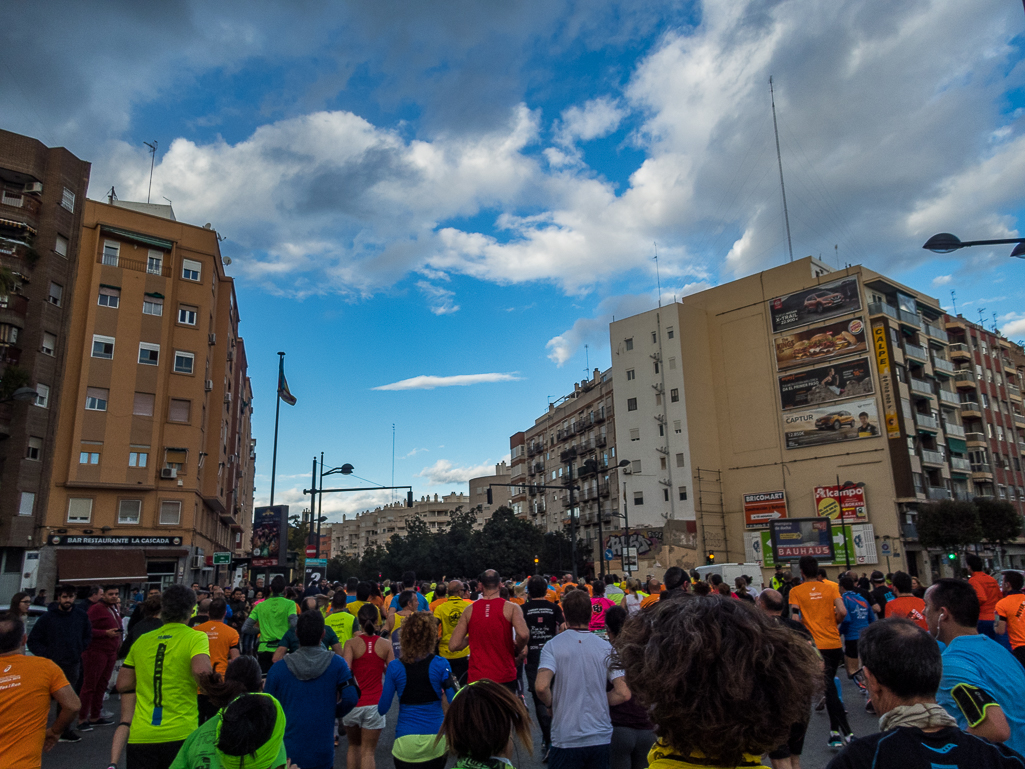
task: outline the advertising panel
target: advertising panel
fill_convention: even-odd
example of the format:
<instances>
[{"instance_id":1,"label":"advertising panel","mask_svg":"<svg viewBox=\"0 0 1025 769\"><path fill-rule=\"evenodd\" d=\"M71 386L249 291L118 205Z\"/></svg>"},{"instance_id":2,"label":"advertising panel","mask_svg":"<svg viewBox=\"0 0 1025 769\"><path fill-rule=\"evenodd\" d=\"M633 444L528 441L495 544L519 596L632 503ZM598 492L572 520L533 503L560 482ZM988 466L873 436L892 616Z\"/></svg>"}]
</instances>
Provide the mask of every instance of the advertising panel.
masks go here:
<instances>
[{"instance_id":1,"label":"advertising panel","mask_svg":"<svg viewBox=\"0 0 1025 769\"><path fill-rule=\"evenodd\" d=\"M831 521L824 518L792 518L772 521L770 527L773 554L775 562L795 561L805 556L811 556L824 561L832 561L834 557L834 544L832 540L832 532Z\"/></svg>"},{"instance_id":2,"label":"advertising panel","mask_svg":"<svg viewBox=\"0 0 1025 769\"><path fill-rule=\"evenodd\" d=\"M304 586L308 588L319 584L320 580L326 576L327 559L306 558L305 563Z\"/></svg>"},{"instance_id":3,"label":"advertising panel","mask_svg":"<svg viewBox=\"0 0 1025 769\"><path fill-rule=\"evenodd\" d=\"M834 546L834 560L829 563L822 561L821 565L845 566L849 563L853 565L873 565L878 563L878 556L875 544L873 524L849 524L844 526L834 525L832 531L832 538ZM757 563L764 568L774 568L777 564L773 552L770 530L745 531L746 561Z\"/></svg>"},{"instance_id":4,"label":"advertising panel","mask_svg":"<svg viewBox=\"0 0 1025 769\"><path fill-rule=\"evenodd\" d=\"M252 541L252 567L280 566L286 565L288 504L255 508Z\"/></svg>"},{"instance_id":5,"label":"advertising panel","mask_svg":"<svg viewBox=\"0 0 1025 769\"><path fill-rule=\"evenodd\" d=\"M847 482L839 487L835 485L814 487L814 499L817 515L846 523L862 523L867 521L867 508L864 484Z\"/></svg>"},{"instance_id":6,"label":"advertising panel","mask_svg":"<svg viewBox=\"0 0 1025 769\"><path fill-rule=\"evenodd\" d=\"M810 327L778 337L774 341L777 370L782 372L789 369L867 352L868 348L865 325L861 317L853 319Z\"/></svg>"},{"instance_id":7,"label":"advertising panel","mask_svg":"<svg viewBox=\"0 0 1025 769\"><path fill-rule=\"evenodd\" d=\"M790 449L835 443L879 436L879 419L875 398L848 400L839 404L785 412L782 416L786 448Z\"/></svg>"},{"instance_id":8,"label":"advertising panel","mask_svg":"<svg viewBox=\"0 0 1025 769\"><path fill-rule=\"evenodd\" d=\"M745 523L747 529L760 528L766 528L772 520L787 517L785 492L781 491L747 494L743 496Z\"/></svg>"},{"instance_id":9,"label":"advertising panel","mask_svg":"<svg viewBox=\"0 0 1025 769\"><path fill-rule=\"evenodd\" d=\"M897 398L895 394L890 367L890 354L886 327L881 324L875 324L872 329L873 337L873 345L880 382L880 393L883 400L885 425L888 439L900 438L900 428L897 413Z\"/></svg>"},{"instance_id":10,"label":"advertising panel","mask_svg":"<svg viewBox=\"0 0 1025 769\"><path fill-rule=\"evenodd\" d=\"M862 305L856 277L848 277L790 294L774 298L769 301L773 334L860 310Z\"/></svg>"},{"instance_id":11,"label":"advertising panel","mask_svg":"<svg viewBox=\"0 0 1025 769\"><path fill-rule=\"evenodd\" d=\"M786 374L778 378L781 404L784 410L800 408L827 403L855 396L863 396L873 394L874 390L868 357L821 366L805 371Z\"/></svg>"}]
</instances>

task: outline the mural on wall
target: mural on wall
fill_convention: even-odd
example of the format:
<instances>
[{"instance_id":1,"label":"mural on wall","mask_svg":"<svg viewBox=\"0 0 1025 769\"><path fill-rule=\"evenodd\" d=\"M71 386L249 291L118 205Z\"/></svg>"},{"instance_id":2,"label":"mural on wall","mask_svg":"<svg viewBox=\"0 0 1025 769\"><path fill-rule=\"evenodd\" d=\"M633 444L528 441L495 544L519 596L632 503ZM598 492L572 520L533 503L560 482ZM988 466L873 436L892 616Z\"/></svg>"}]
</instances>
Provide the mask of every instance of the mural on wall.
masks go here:
<instances>
[{"instance_id":1,"label":"mural on wall","mask_svg":"<svg viewBox=\"0 0 1025 769\"><path fill-rule=\"evenodd\" d=\"M659 529L641 529L630 531L628 544L622 531L613 533L605 537L604 549L612 551L614 558L621 558L624 546L636 548L638 557L643 557L647 555L656 555L662 550L663 542L663 531Z\"/></svg>"}]
</instances>

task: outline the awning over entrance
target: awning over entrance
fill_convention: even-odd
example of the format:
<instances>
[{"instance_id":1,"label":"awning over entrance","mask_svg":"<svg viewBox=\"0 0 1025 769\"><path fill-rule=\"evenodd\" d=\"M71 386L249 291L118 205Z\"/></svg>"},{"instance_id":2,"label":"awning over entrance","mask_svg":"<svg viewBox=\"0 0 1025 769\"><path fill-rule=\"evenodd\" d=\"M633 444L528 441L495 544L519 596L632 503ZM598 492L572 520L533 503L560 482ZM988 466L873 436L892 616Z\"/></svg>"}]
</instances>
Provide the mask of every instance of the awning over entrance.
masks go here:
<instances>
[{"instance_id":1,"label":"awning over entrance","mask_svg":"<svg viewBox=\"0 0 1025 769\"><path fill-rule=\"evenodd\" d=\"M58 582L63 583L127 583L144 582L148 581L146 560L142 549L119 549L115 551L96 549L58 549L57 554Z\"/></svg>"}]
</instances>

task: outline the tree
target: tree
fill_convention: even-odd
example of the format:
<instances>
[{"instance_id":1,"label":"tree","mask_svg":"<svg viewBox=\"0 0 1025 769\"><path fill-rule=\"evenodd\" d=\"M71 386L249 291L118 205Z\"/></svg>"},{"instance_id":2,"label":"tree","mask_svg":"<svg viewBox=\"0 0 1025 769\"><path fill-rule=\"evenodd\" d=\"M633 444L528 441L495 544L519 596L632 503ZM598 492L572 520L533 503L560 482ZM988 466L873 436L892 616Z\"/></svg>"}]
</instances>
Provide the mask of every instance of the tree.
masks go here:
<instances>
[{"instance_id":1,"label":"tree","mask_svg":"<svg viewBox=\"0 0 1025 769\"><path fill-rule=\"evenodd\" d=\"M0 376L0 400L8 400L12 398L16 390L30 386L31 376L27 370L16 365L8 365Z\"/></svg>"},{"instance_id":2,"label":"tree","mask_svg":"<svg viewBox=\"0 0 1025 769\"><path fill-rule=\"evenodd\" d=\"M1015 540L1022 532L1022 519L1010 502L991 498L977 497L974 502L979 514L981 526L981 539L993 544L1002 544Z\"/></svg>"},{"instance_id":3,"label":"tree","mask_svg":"<svg viewBox=\"0 0 1025 769\"><path fill-rule=\"evenodd\" d=\"M291 515L288 520L288 545L287 550L295 552L299 555L296 564L297 571L301 573L305 570L305 550L307 539L308 523L298 515Z\"/></svg>"},{"instance_id":4,"label":"tree","mask_svg":"<svg viewBox=\"0 0 1025 769\"><path fill-rule=\"evenodd\" d=\"M950 550L979 542L982 537L982 529L978 509L974 503L960 500L945 500L940 502L924 505L919 508L917 520L917 529L919 541L924 547L934 547Z\"/></svg>"},{"instance_id":5,"label":"tree","mask_svg":"<svg viewBox=\"0 0 1025 769\"><path fill-rule=\"evenodd\" d=\"M530 522L517 518L510 508L503 506L494 512L489 520L485 523L474 548L477 559L477 567L474 572L482 571L489 568L494 569L504 576L509 576L520 573L528 574L533 572L533 559L538 552L543 538L542 532Z\"/></svg>"}]
</instances>

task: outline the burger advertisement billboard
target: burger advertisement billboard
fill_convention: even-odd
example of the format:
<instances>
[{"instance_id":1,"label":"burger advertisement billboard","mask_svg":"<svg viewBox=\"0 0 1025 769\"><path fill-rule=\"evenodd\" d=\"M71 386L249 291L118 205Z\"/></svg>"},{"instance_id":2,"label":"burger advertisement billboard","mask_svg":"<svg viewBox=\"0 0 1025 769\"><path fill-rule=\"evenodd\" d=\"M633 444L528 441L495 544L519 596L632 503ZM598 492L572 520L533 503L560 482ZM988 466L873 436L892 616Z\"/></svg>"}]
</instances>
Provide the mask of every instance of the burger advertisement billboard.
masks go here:
<instances>
[{"instance_id":1,"label":"burger advertisement billboard","mask_svg":"<svg viewBox=\"0 0 1025 769\"><path fill-rule=\"evenodd\" d=\"M850 399L839 404L830 404L810 408L785 411L782 416L786 449L792 449L876 437L880 434L877 404L875 398Z\"/></svg>"},{"instance_id":2,"label":"burger advertisement billboard","mask_svg":"<svg viewBox=\"0 0 1025 769\"><path fill-rule=\"evenodd\" d=\"M857 280L854 276L833 281L795 293L773 298L769 301L773 333L779 333L791 329L858 311L862 308Z\"/></svg>"},{"instance_id":3,"label":"burger advertisement billboard","mask_svg":"<svg viewBox=\"0 0 1025 769\"><path fill-rule=\"evenodd\" d=\"M811 327L775 338L775 351L777 370L782 371L820 362L867 352L868 348L865 323L859 318Z\"/></svg>"},{"instance_id":4,"label":"burger advertisement billboard","mask_svg":"<svg viewBox=\"0 0 1025 769\"><path fill-rule=\"evenodd\" d=\"M779 386L781 405L784 410L789 410L827 403L856 396L865 396L873 393L874 389L868 357L844 362L839 362L779 377Z\"/></svg>"}]
</instances>

